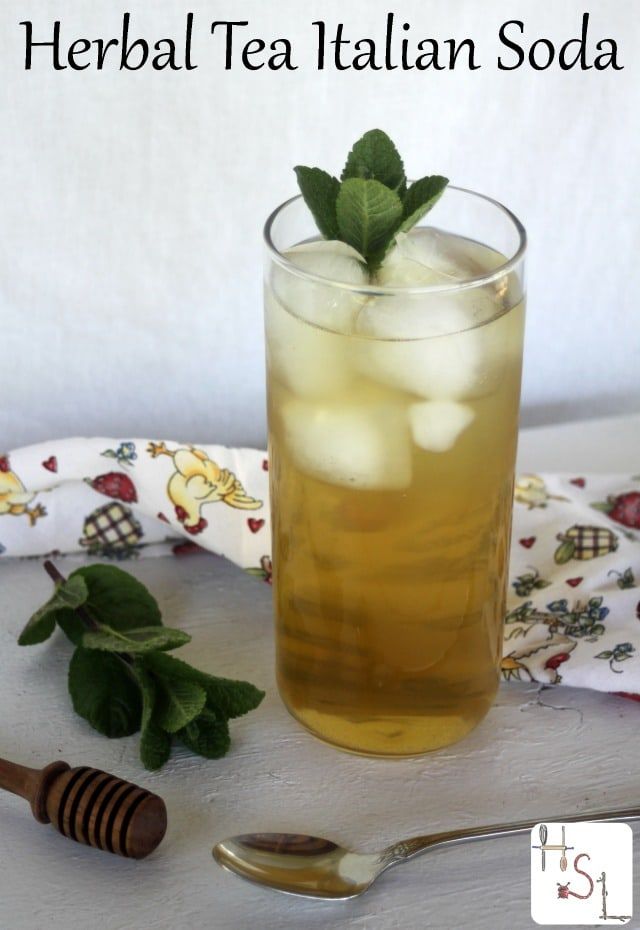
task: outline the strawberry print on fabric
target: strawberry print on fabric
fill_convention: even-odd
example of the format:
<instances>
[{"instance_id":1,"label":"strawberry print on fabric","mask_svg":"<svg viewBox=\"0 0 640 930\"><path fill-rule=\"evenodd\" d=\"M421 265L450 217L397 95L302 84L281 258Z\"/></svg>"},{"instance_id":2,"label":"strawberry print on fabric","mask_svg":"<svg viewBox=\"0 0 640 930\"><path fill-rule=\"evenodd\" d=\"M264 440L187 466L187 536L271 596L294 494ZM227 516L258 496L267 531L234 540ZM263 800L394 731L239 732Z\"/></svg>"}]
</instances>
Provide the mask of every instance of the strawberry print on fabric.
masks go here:
<instances>
[{"instance_id":1,"label":"strawberry print on fabric","mask_svg":"<svg viewBox=\"0 0 640 930\"><path fill-rule=\"evenodd\" d=\"M134 484L130 477L123 473L115 472L111 472L106 474L100 475L92 479L88 478L86 481L93 489L106 496L121 500L126 503L133 503L137 501L137 492Z\"/></svg>"},{"instance_id":2,"label":"strawberry print on fabric","mask_svg":"<svg viewBox=\"0 0 640 930\"><path fill-rule=\"evenodd\" d=\"M628 528L640 530L640 491L631 491L608 497L607 501L603 503L592 503L592 507L607 514L610 519Z\"/></svg>"}]
</instances>

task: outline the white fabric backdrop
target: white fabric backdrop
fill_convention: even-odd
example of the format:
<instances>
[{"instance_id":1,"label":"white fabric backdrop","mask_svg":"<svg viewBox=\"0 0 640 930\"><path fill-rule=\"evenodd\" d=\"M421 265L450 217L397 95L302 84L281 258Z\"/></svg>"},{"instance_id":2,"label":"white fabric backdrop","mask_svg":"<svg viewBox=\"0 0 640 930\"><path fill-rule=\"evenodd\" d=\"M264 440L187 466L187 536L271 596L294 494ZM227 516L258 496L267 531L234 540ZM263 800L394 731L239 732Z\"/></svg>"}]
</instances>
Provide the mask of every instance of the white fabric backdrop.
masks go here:
<instances>
[{"instance_id":1,"label":"white fabric backdrop","mask_svg":"<svg viewBox=\"0 0 640 930\"><path fill-rule=\"evenodd\" d=\"M506 19L524 19L527 36L565 40L578 34L584 6L581 2L408 0L392 6L398 20L411 21L413 37L473 37L483 66L478 72L316 72L309 64L294 73L222 69L220 47L208 34L213 18L250 19L254 36L293 38L300 62L312 52L314 18L344 22L351 37L382 34L389 5L381 0L291 0L214 3L184 0L131 0L123 8L109 0L3 0L1 12L0 233L0 446L5 447L76 433L170 435L199 442L263 443L265 432L261 316L261 225L270 209L294 191L293 164L314 163L338 169L350 143L364 130L378 124L396 138L410 172L435 171L502 199L525 220L530 236L530 305L524 393L525 423L638 409L640 340L640 231L637 187L640 158L640 20L634 0L594 0L590 3L592 39L619 38L624 72L496 71L497 29ZM154 39L182 32L187 11L193 9L198 23L194 53L200 69L192 72L54 72L37 53L31 73L23 71L23 19L34 19L37 39L49 36L54 18L61 18L66 39L117 35L124 8L131 12L133 30Z\"/></svg>"}]
</instances>

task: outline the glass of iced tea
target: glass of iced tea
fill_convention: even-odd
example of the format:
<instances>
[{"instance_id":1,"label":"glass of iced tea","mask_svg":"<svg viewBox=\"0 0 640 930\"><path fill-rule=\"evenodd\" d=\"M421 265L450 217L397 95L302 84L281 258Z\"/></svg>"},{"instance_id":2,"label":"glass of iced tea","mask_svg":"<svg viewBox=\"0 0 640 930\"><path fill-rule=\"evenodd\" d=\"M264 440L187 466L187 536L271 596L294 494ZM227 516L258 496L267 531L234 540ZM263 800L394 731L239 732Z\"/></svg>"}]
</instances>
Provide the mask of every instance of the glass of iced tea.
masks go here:
<instances>
[{"instance_id":1,"label":"glass of iced tea","mask_svg":"<svg viewBox=\"0 0 640 930\"><path fill-rule=\"evenodd\" d=\"M351 245L320 238L302 198L293 198L275 211L266 224L266 326L274 589L279 690L289 711L313 733L334 745L362 754L392 756L422 753L460 740L487 714L498 688L506 592L523 342L525 231L517 218L495 200L450 185L425 223L400 236L373 278Z\"/></svg>"}]
</instances>

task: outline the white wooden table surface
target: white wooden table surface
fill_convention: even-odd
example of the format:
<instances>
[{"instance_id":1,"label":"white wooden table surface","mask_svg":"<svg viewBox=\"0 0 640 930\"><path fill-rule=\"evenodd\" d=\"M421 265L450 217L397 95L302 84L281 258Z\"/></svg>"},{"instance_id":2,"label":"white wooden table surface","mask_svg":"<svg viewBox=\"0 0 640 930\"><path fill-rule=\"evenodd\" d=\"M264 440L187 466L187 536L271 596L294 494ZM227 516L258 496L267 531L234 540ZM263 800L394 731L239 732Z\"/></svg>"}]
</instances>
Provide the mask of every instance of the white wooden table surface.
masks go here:
<instances>
[{"instance_id":1,"label":"white wooden table surface","mask_svg":"<svg viewBox=\"0 0 640 930\"><path fill-rule=\"evenodd\" d=\"M309 902L258 889L218 869L210 855L212 843L232 833L275 830L317 833L363 849L376 849L394 839L417 832L529 817L549 819L556 813L640 803L640 705L626 700L568 688L543 691L532 685L505 684L487 720L461 744L420 759L404 761L367 760L333 750L308 735L285 712L274 689L270 589L214 557L148 559L126 565L159 596L168 624L184 626L195 638L182 654L215 673L250 679L268 691L261 708L233 725L233 749L224 760L207 761L180 750L160 774L145 773L137 758L137 737L112 742L98 735L71 712L64 678L70 649L62 634L43 646L20 650L14 641L28 614L49 595L50 583L36 560L0 564L0 755L35 766L63 757L72 764L91 764L140 782L161 794L168 804L170 824L166 840L153 857L137 864L82 847L35 823L25 803L9 794L0 796L0 930L191 930L197 928L280 930L327 928L519 930L534 927L529 912L529 838L493 841L434 852L388 873L365 897L344 905ZM533 430L522 434L520 470L613 471L637 469L640 462L640 416Z\"/></svg>"}]
</instances>

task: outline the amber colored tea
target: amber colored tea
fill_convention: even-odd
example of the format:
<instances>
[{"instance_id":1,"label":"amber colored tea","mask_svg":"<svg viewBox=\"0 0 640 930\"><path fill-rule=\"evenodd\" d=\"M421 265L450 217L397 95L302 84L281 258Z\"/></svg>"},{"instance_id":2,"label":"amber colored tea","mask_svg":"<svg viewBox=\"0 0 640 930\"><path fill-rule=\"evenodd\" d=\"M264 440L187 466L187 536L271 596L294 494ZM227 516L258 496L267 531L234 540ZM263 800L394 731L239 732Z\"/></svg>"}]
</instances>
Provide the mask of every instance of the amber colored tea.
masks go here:
<instances>
[{"instance_id":1,"label":"amber colored tea","mask_svg":"<svg viewBox=\"0 0 640 930\"><path fill-rule=\"evenodd\" d=\"M279 689L291 713L322 739L356 752L384 755L415 754L451 743L466 735L487 713L497 690L505 605L520 382L524 308L520 289L505 277L452 296L428 299L362 295L353 290L337 302L319 285L297 279L290 285L279 268L267 284L267 333L274 581ZM423 229L406 238L410 264L427 251L424 269L400 266L394 272L419 283L448 281L495 268L504 258L470 241ZM340 245L335 272L344 279L349 247Z\"/></svg>"}]
</instances>

